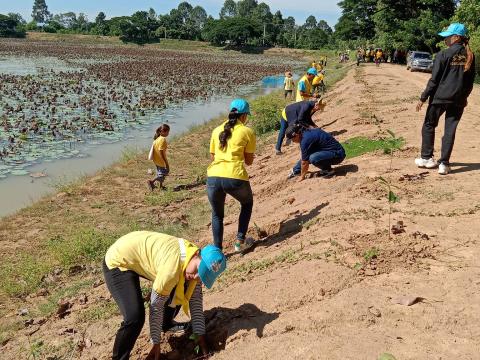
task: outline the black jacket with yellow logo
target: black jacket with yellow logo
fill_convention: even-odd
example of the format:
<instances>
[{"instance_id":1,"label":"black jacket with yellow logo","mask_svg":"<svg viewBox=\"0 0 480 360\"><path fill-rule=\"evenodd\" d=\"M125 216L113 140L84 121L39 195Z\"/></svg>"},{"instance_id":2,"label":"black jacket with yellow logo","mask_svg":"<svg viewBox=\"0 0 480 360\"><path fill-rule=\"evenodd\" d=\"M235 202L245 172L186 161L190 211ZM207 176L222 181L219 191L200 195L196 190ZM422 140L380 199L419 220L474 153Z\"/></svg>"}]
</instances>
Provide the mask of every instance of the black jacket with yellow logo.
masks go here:
<instances>
[{"instance_id":1,"label":"black jacket with yellow logo","mask_svg":"<svg viewBox=\"0 0 480 360\"><path fill-rule=\"evenodd\" d=\"M469 71L465 72L464 68L467 58L466 48L460 44L455 44L450 47L441 51L437 54L435 59L431 77L427 84L425 91L421 95L420 100L425 102L428 98L430 103L435 104L456 104L460 107L466 106L468 97L472 91L475 75L475 59L473 62Z\"/></svg>"}]
</instances>

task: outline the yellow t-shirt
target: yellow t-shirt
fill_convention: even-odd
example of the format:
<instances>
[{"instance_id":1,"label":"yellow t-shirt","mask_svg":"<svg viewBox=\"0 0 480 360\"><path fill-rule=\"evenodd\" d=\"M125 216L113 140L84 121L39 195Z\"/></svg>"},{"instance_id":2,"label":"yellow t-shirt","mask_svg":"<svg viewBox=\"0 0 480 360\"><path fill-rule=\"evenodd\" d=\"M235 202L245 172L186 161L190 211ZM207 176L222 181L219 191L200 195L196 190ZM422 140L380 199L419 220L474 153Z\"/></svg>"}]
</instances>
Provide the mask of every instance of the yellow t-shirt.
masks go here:
<instances>
[{"instance_id":1,"label":"yellow t-shirt","mask_svg":"<svg viewBox=\"0 0 480 360\"><path fill-rule=\"evenodd\" d=\"M284 90L294 90L294 82L293 78L289 77L285 77L284 84Z\"/></svg>"},{"instance_id":2,"label":"yellow t-shirt","mask_svg":"<svg viewBox=\"0 0 480 360\"><path fill-rule=\"evenodd\" d=\"M238 121L232 130L232 135L227 141L227 145L225 149L220 149L219 135L224 129L225 122L213 130L210 143L210 153L215 154L215 159L209 166L207 172L207 177L219 177L230 178L248 181L249 177L245 168L244 159L245 161L244 153L254 153L256 148L256 137L254 131Z\"/></svg>"},{"instance_id":3,"label":"yellow t-shirt","mask_svg":"<svg viewBox=\"0 0 480 360\"><path fill-rule=\"evenodd\" d=\"M153 160L155 164L156 165L160 167L166 167L166 163L161 155L161 151L167 149L167 142L165 137L161 136L159 136L153 143L154 150L153 153Z\"/></svg>"},{"instance_id":4,"label":"yellow t-shirt","mask_svg":"<svg viewBox=\"0 0 480 360\"><path fill-rule=\"evenodd\" d=\"M286 109L285 107L282 111L282 118L286 121L287 121L286 110Z\"/></svg>"},{"instance_id":5,"label":"yellow t-shirt","mask_svg":"<svg viewBox=\"0 0 480 360\"><path fill-rule=\"evenodd\" d=\"M117 240L108 250L105 257L106 266L110 269L118 268L122 271L130 270L147 279L153 282L153 288L158 294L168 296L179 281L182 273L182 266L179 239L169 235L160 233L145 231L136 231L125 235ZM195 246L186 240L182 239L187 247Z\"/></svg>"},{"instance_id":6,"label":"yellow t-shirt","mask_svg":"<svg viewBox=\"0 0 480 360\"><path fill-rule=\"evenodd\" d=\"M313 79L312 85L314 86L318 85L323 81L324 77L324 75L320 73Z\"/></svg>"},{"instance_id":7,"label":"yellow t-shirt","mask_svg":"<svg viewBox=\"0 0 480 360\"><path fill-rule=\"evenodd\" d=\"M304 75L300 80L297 85L296 99L296 103L297 102L305 100L309 100L312 94L312 84L308 79L306 75ZM309 95L307 96L302 96L300 92L301 88L303 83L303 91Z\"/></svg>"}]
</instances>

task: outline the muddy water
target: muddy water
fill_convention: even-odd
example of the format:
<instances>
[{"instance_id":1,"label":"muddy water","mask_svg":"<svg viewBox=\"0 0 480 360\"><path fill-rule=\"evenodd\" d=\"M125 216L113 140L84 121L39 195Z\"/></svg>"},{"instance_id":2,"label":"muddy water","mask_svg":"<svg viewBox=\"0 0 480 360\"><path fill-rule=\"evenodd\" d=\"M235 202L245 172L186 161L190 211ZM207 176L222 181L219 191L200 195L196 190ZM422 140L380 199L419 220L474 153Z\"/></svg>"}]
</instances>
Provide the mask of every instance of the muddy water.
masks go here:
<instances>
[{"instance_id":1,"label":"muddy water","mask_svg":"<svg viewBox=\"0 0 480 360\"><path fill-rule=\"evenodd\" d=\"M234 96L217 96L205 102L197 103L189 103L167 109L152 117L149 122L140 127L125 130L121 140L112 142L95 141L75 146L82 156L72 158L49 161L43 161L27 168L30 173L42 172L48 176L39 178L33 178L28 175L20 176L9 176L4 179L0 179L0 216L5 216L31 204L43 196L55 191L55 184L65 183L83 175L90 175L102 168L106 167L119 160L123 152L130 149L147 150L151 143L153 134L160 123L166 122L171 125L171 135L178 135L188 130L191 126L201 124L225 112ZM279 76L265 77L260 83L240 89L236 96L247 96L251 98L269 93L276 88L283 87L283 77ZM19 70L10 68L11 73Z\"/></svg>"}]
</instances>

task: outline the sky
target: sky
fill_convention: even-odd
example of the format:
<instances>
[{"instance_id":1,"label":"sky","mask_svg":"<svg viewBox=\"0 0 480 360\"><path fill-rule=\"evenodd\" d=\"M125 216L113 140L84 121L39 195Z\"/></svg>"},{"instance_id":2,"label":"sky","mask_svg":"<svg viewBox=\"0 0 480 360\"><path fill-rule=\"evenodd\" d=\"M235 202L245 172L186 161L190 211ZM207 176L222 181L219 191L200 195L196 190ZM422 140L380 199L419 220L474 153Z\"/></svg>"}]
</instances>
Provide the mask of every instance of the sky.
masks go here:
<instances>
[{"instance_id":1,"label":"sky","mask_svg":"<svg viewBox=\"0 0 480 360\"><path fill-rule=\"evenodd\" d=\"M181 1L123 0L46 0L49 11L54 14L72 11L76 13L84 12L87 15L90 21L94 20L98 12L102 11L106 14L108 18L116 16L129 15L138 10L148 10L151 6L159 14L164 14L170 11L170 9L177 7ZM301 25L309 15L314 15L319 20L326 20L331 27L333 28L341 14L341 10L337 5L338 0L262 0L269 5L272 13L280 10L284 17L292 16L296 19L296 23ZM31 21L31 15L33 0L0 0L0 14L6 14L12 12L21 14L27 21ZM201 1L191 0L187 0L193 6L200 5L206 10L208 14L218 18L219 12L225 0L207 0Z\"/></svg>"}]
</instances>

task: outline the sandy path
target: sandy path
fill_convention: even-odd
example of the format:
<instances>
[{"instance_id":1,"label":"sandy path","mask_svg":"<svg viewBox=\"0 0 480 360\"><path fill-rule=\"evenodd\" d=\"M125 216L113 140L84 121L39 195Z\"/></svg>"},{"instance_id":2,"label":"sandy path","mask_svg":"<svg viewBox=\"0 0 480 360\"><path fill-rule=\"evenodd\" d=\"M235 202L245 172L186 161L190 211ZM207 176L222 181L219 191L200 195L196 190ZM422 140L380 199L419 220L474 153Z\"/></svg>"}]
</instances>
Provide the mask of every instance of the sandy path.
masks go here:
<instances>
[{"instance_id":1,"label":"sandy path","mask_svg":"<svg viewBox=\"0 0 480 360\"><path fill-rule=\"evenodd\" d=\"M252 270L242 282L236 279L224 290L207 294L206 307L221 306L235 308L245 303L253 303L260 311L253 315L254 323L264 330L259 337L256 329L242 329L241 321L230 325L226 349L215 357L220 359L374 359L384 352L392 353L399 359L478 359L480 326L480 280L478 235L480 231L480 195L478 188L480 169L480 156L477 151L480 104L478 99L479 89L475 89L458 130L457 141L452 158L454 173L443 178L433 170L421 181L399 182L401 175L422 173L412 164L420 145L420 130L425 109L419 114L414 112L416 100L429 78L428 74L406 72L403 67L384 65L379 67L367 66L352 71L329 96L330 105L317 123L324 124L334 123L325 129L338 133L341 140L360 135L373 135L388 128L406 139L406 150L395 155L393 171L389 172L389 157L382 154L369 154L348 161L346 165L357 165L359 170L333 179L312 179L302 183L285 181L285 175L298 156L298 149L290 145L285 156L275 156L272 150L259 156L251 174L255 197L253 220L260 228L278 230L278 221L284 221L290 225L290 233L270 237L247 256L231 259L229 266L248 266L276 256L289 256L285 252L314 254L318 259L294 259L274 264L262 271ZM385 232L387 221L387 204L383 189L374 177L382 175L399 186L400 203L394 205L393 220L403 220L407 232L389 241ZM367 265L365 271L356 272L354 265L363 261L364 248L379 248L377 264ZM409 307L392 303L391 299L401 295L422 296L426 301ZM309 221L312 208L317 220L308 229L291 226L292 218L299 216L297 223ZM366 110L382 121L378 124L360 118L359 113ZM420 234L427 234L428 240L416 241Z\"/></svg>"}]
</instances>

